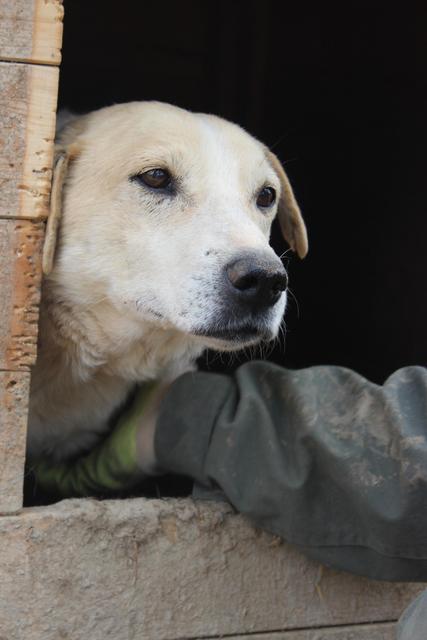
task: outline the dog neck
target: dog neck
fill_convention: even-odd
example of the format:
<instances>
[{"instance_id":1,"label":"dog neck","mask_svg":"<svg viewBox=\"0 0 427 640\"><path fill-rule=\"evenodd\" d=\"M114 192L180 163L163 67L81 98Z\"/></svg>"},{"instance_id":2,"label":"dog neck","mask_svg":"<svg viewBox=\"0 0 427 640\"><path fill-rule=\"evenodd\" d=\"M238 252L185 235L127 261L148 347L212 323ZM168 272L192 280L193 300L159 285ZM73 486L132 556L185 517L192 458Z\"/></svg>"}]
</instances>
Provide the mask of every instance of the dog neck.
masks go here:
<instances>
[{"instance_id":1,"label":"dog neck","mask_svg":"<svg viewBox=\"0 0 427 640\"><path fill-rule=\"evenodd\" d=\"M39 359L41 364L46 357L56 362L56 369L66 367L75 380L86 381L101 371L105 375L117 376L125 380L138 382L155 378L171 378L193 367L194 360L200 355L204 348L198 339L184 334L174 329L162 328L149 321L130 319L122 315L107 300L92 304L76 304L62 298L48 281L44 284L40 318Z\"/></svg>"}]
</instances>

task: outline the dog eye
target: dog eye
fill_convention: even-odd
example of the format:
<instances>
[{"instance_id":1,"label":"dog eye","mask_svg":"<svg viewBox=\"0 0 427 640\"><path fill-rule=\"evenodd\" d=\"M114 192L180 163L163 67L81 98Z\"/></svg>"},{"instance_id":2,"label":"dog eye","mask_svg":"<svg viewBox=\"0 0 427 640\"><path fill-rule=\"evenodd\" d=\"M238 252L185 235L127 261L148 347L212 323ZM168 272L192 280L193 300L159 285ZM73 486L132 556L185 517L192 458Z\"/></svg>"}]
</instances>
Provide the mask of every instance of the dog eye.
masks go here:
<instances>
[{"instance_id":1,"label":"dog eye","mask_svg":"<svg viewBox=\"0 0 427 640\"><path fill-rule=\"evenodd\" d=\"M259 193L257 199L257 206L264 208L269 207L275 202L276 198L276 191L271 187L263 187Z\"/></svg>"},{"instance_id":2,"label":"dog eye","mask_svg":"<svg viewBox=\"0 0 427 640\"><path fill-rule=\"evenodd\" d=\"M154 189L166 189L170 188L172 184L172 180L171 176L168 171L160 168L155 168L142 173L131 177L131 181L136 181Z\"/></svg>"}]
</instances>

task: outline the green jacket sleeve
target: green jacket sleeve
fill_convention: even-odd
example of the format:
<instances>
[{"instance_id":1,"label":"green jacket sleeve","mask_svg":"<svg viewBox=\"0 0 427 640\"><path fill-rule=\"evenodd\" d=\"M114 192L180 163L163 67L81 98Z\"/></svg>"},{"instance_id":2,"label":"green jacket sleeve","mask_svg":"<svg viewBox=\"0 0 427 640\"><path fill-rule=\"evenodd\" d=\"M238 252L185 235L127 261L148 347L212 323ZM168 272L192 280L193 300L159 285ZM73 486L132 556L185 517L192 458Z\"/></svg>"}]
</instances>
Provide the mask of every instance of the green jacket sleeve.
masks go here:
<instances>
[{"instance_id":1,"label":"green jacket sleeve","mask_svg":"<svg viewBox=\"0 0 427 640\"><path fill-rule=\"evenodd\" d=\"M137 449L137 433L141 419L152 393L156 387L156 383L146 383L140 387L129 409L122 414L111 432L90 452L72 461L61 463L53 463L48 459L33 464L32 469L38 486L51 496L64 497L80 497L96 495L108 495L132 488L143 480L144 474L139 464Z\"/></svg>"},{"instance_id":2,"label":"green jacket sleeve","mask_svg":"<svg viewBox=\"0 0 427 640\"><path fill-rule=\"evenodd\" d=\"M258 526L281 536L324 564L376 578L391 580L427 580L427 370L421 367L407 367L396 372L381 386L373 384L354 372L343 368L324 366L295 371L286 370L269 363L253 362L239 368L233 377L199 372L186 374L174 383L163 404L155 437L155 450L160 469L192 476L203 486L222 490L238 511L244 513Z\"/></svg>"}]
</instances>

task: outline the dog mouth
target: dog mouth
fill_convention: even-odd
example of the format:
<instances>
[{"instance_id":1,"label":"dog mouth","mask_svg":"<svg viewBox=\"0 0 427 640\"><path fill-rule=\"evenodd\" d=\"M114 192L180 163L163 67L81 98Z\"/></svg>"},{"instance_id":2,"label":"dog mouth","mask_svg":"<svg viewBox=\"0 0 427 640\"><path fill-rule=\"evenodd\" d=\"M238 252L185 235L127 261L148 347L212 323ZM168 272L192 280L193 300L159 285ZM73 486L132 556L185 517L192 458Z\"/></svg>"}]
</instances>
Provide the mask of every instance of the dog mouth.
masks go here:
<instances>
[{"instance_id":1,"label":"dog mouth","mask_svg":"<svg viewBox=\"0 0 427 640\"><path fill-rule=\"evenodd\" d=\"M271 332L265 326L261 326L257 324L246 323L240 325L223 327L219 326L196 329L193 334L199 337L219 341L222 343L231 343L237 346L251 344L259 342L263 340L269 340L273 337Z\"/></svg>"},{"instance_id":2,"label":"dog mouth","mask_svg":"<svg viewBox=\"0 0 427 640\"><path fill-rule=\"evenodd\" d=\"M248 313L240 314L234 309L216 309L205 322L192 323L190 319L191 315L189 310L185 310L173 320L169 318L169 314L165 314L159 305L150 304L149 306L144 306L144 311L150 316L150 320L160 327L166 329L177 330L181 333L197 338L205 348L212 348L216 350L232 351L255 345L261 342L269 342L276 337L278 328L277 310L273 307L264 313Z\"/></svg>"}]
</instances>

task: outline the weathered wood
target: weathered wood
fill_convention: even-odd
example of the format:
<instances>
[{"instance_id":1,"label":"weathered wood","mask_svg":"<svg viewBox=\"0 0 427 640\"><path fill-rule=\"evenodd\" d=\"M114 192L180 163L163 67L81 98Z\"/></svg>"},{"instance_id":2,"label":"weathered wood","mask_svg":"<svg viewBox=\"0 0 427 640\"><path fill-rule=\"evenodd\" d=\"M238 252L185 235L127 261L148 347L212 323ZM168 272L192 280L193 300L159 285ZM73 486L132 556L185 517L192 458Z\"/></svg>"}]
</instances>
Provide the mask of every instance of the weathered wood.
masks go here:
<instances>
[{"instance_id":1,"label":"weathered wood","mask_svg":"<svg viewBox=\"0 0 427 640\"><path fill-rule=\"evenodd\" d=\"M61 58L63 8L61 0L0 0L0 60L18 61L59 65Z\"/></svg>"},{"instance_id":2,"label":"weathered wood","mask_svg":"<svg viewBox=\"0 0 427 640\"><path fill-rule=\"evenodd\" d=\"M26 509L19 515L0 518L0 606L1 633L9 640L56 640L60 638L91 640L142 638L161 640L176 640L289 630L385 622L396 619L412 598L424 587L420 584L381 583L326 570L320 571L319 565L306 559L294 549L255 529L226 505L190 500L148 500L138 499L117 501L69 500L47 508Z\"/></svg>"},{"instance_id":3,"label":"weathered wood","mask_svg":"<svg viewBox=\"0 0 427 640\"><path fill-rule=\"evenodd\" d=\"M395 623L380 624L360 625L351 626L304 630L292 632L288 632L268 633L232 636L227 636L228 640L395 640Z\"/></svg>"},{"instance_id":4,"label":"weathered wood","mask_svg":"<svg viewBox=\"0 0 427 640\"><path fill-rule=\"evenodd\" d=\"M49 197L52 171L58 80L58 68L0 62L0 217L46 218L48 214Z\"/></svg>"},{"instance_id":5,"label":"weathered wood","mask_svg":"<svg viewBox=\"0 0 427 640\"><path fill-rule=\"evenodd\" d=\"M28 373L6 372L0 372L0 514L17 512L22 506L23 480L26 438L27 410L30 377ZM0 625L0 638L1 636L1 623Z\"/></svg>"},{"instance_id":6,"label":"weathered wood","mask_svg":"<svg viewBox=\"0 0 427 640\"><path fill-rule=\"evenodd\" d=\"M41 255L44 232L44 223L25 220L8 220L2 219L0 225L0 370L27 370L36 360L38 309L40 298L41 272Z\"/></svg>"}]
</instances>

